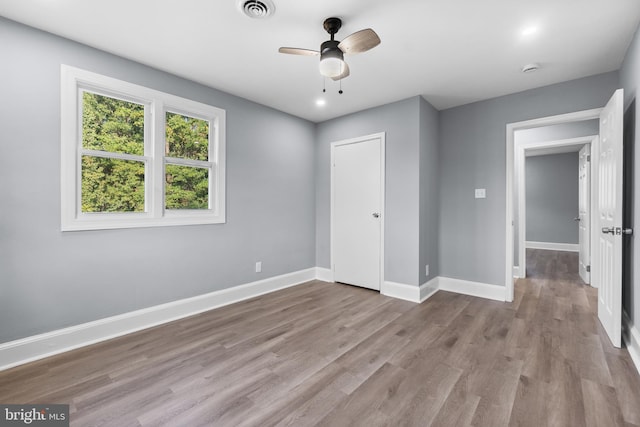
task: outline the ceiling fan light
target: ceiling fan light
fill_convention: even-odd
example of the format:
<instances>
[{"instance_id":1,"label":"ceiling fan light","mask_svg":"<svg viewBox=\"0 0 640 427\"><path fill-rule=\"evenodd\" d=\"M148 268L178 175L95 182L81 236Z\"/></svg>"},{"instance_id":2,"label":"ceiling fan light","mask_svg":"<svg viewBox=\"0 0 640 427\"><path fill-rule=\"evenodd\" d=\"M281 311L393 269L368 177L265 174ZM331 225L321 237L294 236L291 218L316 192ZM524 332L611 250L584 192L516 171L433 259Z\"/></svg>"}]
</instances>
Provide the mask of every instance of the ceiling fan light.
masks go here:
<instances>
[{"instance_id":1,"label":"ceiling fan light","mask_svg":"<svg viewBox=\"0 0 640 427\"><path fill-rule=\"evenodd\" d=\"M321 57L319 66L320 72L325 77L333 78L342 74L345 68L345 64L343 58L343 53L337 46L338 42L332 40L323 43L321 47Z\"/></svg>"},{"instance_id":2,"label":"ceiling fan light","mask_svg":"<svg viewBox=\"0 0 640 427\"><path fill-rule=\"evenodd\" d=\"M319 66L320 72L323 76L331 78L336 77L342 74L344 70L344 61L339 58L333 57L329 57L321 59Z\"/></svg>"}]
</instances>

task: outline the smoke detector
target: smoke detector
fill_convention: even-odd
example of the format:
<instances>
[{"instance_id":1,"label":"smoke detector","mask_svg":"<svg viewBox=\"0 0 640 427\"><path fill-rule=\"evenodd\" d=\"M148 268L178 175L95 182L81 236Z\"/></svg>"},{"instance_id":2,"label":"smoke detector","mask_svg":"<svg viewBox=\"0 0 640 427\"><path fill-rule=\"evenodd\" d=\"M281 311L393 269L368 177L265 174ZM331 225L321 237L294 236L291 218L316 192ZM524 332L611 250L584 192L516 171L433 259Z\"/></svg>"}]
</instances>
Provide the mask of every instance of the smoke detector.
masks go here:
<instances>
[{"instance_id":1,"label":"smoke detector","mask_svg":"<svg viewBox=\"0 0 640 427\"><path fill-rule=\"evenodd\" d=\"M270 0L238 0L238 7L242 13L251 18L258 19L263 19L268 17L275 12L275 7L274 3Z\"/></svg>"},{"instance_id":2,"label":"smoke detector","mask_svg":"<svg viewBox=\"0 0 640 427\"><path fill-rule=\"evenodd\" d=\"M537 71L540 67L541 66L537 63L529 63L531 64L524 65L521 70L524 73L529 73Z\"/></svg>"}]
</instances>

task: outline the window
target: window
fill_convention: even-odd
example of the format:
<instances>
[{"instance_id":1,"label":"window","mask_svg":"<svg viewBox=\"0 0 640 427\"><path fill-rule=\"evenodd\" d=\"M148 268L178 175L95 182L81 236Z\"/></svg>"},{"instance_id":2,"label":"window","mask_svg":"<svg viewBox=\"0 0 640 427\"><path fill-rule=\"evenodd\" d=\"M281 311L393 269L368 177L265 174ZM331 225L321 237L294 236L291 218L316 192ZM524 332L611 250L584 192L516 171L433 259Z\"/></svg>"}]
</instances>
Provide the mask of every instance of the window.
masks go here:
<instances>
[{"instance_id":1,"label":"window","mask_svg":"<svg viewBox=\"0 0 640 427\"><path fill-rule=\"evenodd\" d=\"M62 230L78 230L220 223L225 222L225 110L68 66L62 65L61 144Z\"/></svg>"}]
</instances>

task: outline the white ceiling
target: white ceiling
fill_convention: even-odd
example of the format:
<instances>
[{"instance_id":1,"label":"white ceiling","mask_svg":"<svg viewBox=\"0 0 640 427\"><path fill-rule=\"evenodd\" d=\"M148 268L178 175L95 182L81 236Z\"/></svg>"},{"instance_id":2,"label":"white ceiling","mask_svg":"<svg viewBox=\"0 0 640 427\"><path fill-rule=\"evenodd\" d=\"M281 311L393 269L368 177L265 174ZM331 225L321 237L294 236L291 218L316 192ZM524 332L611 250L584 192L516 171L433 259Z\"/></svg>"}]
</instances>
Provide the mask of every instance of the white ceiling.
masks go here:
<instances>
[{"instance_id":1,"label":"white ceiling","mask_svg":"<svg viewBox=\"0 0 640 427\"><path fill-rule=\"evenodd\" d=\"M251 19L240 13L235 0L0 0L0 15L175 74L316 122L420 94L438 109L442 109L568 80L618 69L640 19L640 0L426 0L274 0L276 12L266 20ZM280 45L315 49L329 36L322 28L323 19L331 16L341 17L343 26L336 38L340 40L355 31L371 27L379 34L383 43L371 51L346 58L352 75L343 81L344 94L338 95L338 85L329 79L326 94L322 94L323 81L318 72L318 58L278 54ZM522 74L519 68L533 61L543 66L536 73ZM521 31L532 26L539 28L535 34L524 36ZM315 106L320 97L327 99L324 107Z\"/></svg>"}]
</instances>

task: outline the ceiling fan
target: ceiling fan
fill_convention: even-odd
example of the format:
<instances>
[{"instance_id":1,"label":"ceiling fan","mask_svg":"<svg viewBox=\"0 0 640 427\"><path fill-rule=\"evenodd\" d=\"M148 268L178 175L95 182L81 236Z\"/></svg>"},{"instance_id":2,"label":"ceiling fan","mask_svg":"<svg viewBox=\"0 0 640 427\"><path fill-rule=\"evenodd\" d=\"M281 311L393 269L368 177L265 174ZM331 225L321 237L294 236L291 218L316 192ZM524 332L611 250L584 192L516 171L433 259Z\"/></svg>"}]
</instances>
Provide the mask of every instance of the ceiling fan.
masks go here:
<instances>
[{"instance_id":1,"label":"ceiling fan","mask_svg":"<svg viewBox=\"0 0 640 427\"><path fill-rule=\"evenodd\" d=\"M320 51L299 48L281 47L278 52L288 54L314 56L320 55L320 64L319 68L322 75L337 81L347 77L350 73L348 65L344 60L344 54L354 54L367 51L378 45L381 41L378 35L371 28L358 31L348 36L340 42L334 39L334 35L338 32L342 25L341 19L334 17L330 17L325 20L323 26L326 31L330 34L331 38L321 44Z\"/></svg>"}]
</instances>

